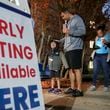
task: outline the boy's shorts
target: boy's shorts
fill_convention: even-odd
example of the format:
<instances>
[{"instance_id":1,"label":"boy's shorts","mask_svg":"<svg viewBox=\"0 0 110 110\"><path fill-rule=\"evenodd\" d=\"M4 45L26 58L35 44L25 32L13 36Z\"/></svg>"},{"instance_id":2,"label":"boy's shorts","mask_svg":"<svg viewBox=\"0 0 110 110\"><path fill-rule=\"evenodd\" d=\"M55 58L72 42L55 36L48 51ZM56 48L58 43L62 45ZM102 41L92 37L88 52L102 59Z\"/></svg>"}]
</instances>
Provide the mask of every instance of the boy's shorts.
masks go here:
<instances>
[{"instance_id":1,"label":"boy's shorts","mask_svg":"<svg viewBox=\"0 0 110 110\"><path fill-rule=\"evenodd\" d=\"M60 71L58 70L54 71L56 70L50 70L50 74L51 78L60 78Z\"/></svg>"}]
</instances>

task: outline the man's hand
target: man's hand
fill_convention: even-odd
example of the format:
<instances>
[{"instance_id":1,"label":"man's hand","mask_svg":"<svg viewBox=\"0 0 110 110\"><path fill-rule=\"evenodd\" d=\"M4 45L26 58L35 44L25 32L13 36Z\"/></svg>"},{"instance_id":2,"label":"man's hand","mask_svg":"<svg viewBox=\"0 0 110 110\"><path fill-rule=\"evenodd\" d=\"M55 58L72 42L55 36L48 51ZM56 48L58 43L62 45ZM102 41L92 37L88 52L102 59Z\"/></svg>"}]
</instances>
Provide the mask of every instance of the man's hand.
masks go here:
<instances>
[{"instance_id":1,"label":"man's hand","mask_svg":"<svg viewBox=\"0 0 110 110\"><path fill-rule=\"evenodd\" d=\"M63 33L65 34L69 34L69 29L65 28L63 28Z\"/></svg>"},{"instance_id":2,"label":"man's hand","mask_svg":"<svg viewBox=\"0 0 110 110\"><path fill-rule=\"evenodd\" d=\"M69 29L65 26L67 25L63 24L63 30L62 30L64 34L69 34Z\"/></svg>"}]
</instances>

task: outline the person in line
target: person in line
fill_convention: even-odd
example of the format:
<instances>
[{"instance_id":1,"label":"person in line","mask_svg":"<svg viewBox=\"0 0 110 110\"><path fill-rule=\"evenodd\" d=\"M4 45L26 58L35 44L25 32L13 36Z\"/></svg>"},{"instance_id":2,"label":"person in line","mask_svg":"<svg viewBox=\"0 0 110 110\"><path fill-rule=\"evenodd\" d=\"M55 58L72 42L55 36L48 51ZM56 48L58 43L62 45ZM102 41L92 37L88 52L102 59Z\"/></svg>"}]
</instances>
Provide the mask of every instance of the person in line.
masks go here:
<instances>
[{"instance_id":1,"label":"person in line","mask_svg":"<svg viewBox=\"0 0 110 110\"><path fill-rule=\"evenodd\" d=\"M109 21L106 25L106 30L105 39L103 39L102 43L108 47L108 53L107 62L109 65L109 87L110 85L110 23Z\"/></svg>"},{"instance_id":2,"label":"person in line","mask_svg":"<svg viewBox=\"0 0 110 110\"><path fill-rule=\"evenodd\" d=\"M76 13L76 9L75 8L71 9L70 8L62 10L61 15L62 19L66 22L65 23L63 26L63 32L65 35L65 37L59 41L63 43L64 43L64 49L66 58L68 63L69 69L69 73L71 85L71 87L66 90L65 93L65 94L69 94L75 97L82 96L83 96L83 93L81 85L82 85L82 75L81 71L82 67L82 61L83 45L83 37L86 33L85 23L84 22L82 18ZM75 79L77 82L77 89L75 86Z\"/></svg>"},{"instance_id":3,"label":"person in line","mask_svg":"<svg viewBox=\"0 0 110 110\"><path fill-rule=\"evenodd\" d=\"M109 64L107 63L108 51L109 53L108 48L104 43L105 38L107 40L109 36L106 34L105 33L105 25L99 25L97 28L97 36L95 42L95 46L98 47L100 47L95 50L95 55L93 61L93 80L91 88L90 86L90 91L94 91L96 90L97 78L99 73L101 69L103 69L104 75L104 90L105 92L108 91L108 87L109 75Z\"/></svg>"}]
</instances>

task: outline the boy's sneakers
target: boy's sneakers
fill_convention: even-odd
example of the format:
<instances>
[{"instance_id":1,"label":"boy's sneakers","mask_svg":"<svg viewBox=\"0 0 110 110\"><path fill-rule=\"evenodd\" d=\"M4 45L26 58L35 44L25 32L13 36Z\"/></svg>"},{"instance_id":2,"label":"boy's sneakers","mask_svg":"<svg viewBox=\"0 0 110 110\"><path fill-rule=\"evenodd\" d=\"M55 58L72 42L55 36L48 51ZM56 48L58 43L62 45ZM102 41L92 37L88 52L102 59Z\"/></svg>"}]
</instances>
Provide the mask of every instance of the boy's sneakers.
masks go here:
<instances>
[{"instance_id":1,"label":"boy's sneakers","mask_svg":"<svg viewBox=\"0 0 110 110\"><path fill-rule=\"evenodd\" d=\"M84 95L82 91L76 90L76 92L74 92L73 91L72 96L76 97L80 97Z\"/></svg>"},{"instance_id":2,"label":"boy's sneakers","mask_svg":"<svg viewBox=\"0 0 110 110\"><path fill-rule=\"evenodd\" d=\"M58 94L62 93L62 90L60 89L56 89L58 88L54 89L54 92L52 93Z\"/></svg>"},{"instance_id":3,"label":"boy's sneakers","mask_svg":"<svg viewBox=\"0 0 110 110\"><path fill-rule=\"evenodd\" d=\"M49 93L53 93L58 94L62 92L62 90L60 89L55 88L57 89L54 88L50 88L48 91Z\"/></svg>"},{"instance_id":4,"label":"boy's sneakers","mask_svg":"<svg viewBox=\"0 0 110 110\"><path fill-rule=\"evenodd\" d=\"M53 93L55 89L54 88L50 88L48 91L49 93Z\"/></svg>"},{"instance_id":5,"label":"boy's sneakers","mask_svg":"<svg viewBox=\"0 0 110 110\"><path fill-rule=\"evenodd\" d=\"M76 92L76 89L69 88L65 90L64 93L66 94L70 94Z\"/></svg>"},{"instance_id":6,"label":"boy's sneakers","mask_svg":"<svg viewBox=\"0 0 110 110\"><path fill-rule=\"evenodd\" d=\"M92 85L89 89L89 91L96 91L96 86Z\"/></svg>"}]
</instances>

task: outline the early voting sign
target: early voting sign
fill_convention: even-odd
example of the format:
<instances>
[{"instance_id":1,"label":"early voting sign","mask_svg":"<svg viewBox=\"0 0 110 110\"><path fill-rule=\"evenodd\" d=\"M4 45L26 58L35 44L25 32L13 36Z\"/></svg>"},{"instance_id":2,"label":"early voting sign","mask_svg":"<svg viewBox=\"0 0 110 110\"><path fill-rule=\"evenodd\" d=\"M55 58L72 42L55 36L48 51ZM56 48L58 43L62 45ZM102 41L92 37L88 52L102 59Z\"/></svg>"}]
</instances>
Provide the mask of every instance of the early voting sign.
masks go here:
<instances>
[{"instance_id":1,"label":"early voting sign","mask_svg":"<svg viewBox=\"0 0 110 110\"><path fill-rule=\"evenodd\" d=\"M36 50L34 40L34 36L32 27L32 23L31 16L28 14L17 8L13 5L9 3L4 3L4 0L0 0L0 110L44 110L44 105L43 101L41 85L36 55Z\"/></svg>"}]
</instances>

